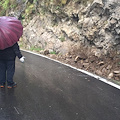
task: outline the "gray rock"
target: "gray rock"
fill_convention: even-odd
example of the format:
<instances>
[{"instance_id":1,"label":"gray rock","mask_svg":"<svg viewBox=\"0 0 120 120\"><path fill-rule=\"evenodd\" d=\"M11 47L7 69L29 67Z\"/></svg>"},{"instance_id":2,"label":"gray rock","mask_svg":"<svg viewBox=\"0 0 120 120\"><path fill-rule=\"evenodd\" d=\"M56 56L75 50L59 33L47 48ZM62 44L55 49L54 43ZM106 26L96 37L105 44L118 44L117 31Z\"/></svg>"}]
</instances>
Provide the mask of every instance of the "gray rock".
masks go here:
<instances>
[{"instance_id":1,"label":"gray rock","mask_svg":"<svg viewBox=\"0 0 120 120\"><path fill-rule=\"evenodd\" d=\"M112 79L114 75L115 74L111 73L108 75L108 79Z\"/></svg>"},{"instance_id":2,"label":"gray rock","mask_svg":"<svg viewBox=\"0 0 120 120\"><path fill-rule=\"evenodd\" d=\"M48 55L49 54L49 50L44 50L44 55Z\"/></svg>"}]
</instances>

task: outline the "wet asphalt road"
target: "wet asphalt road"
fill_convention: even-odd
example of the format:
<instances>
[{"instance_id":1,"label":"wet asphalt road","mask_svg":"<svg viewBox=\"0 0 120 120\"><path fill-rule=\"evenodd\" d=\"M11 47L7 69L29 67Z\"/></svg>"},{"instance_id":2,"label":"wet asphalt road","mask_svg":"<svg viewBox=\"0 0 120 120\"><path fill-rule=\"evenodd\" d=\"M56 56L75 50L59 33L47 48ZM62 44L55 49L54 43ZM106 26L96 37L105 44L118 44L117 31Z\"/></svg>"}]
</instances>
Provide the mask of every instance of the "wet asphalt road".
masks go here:
<instances>
[{"instance_id":1,"label":"wet asphalt road","mask_svg":"<svg viewBox=\"0 0 120 120\"><path fill-rule=\"evenodd\" d=\"M17 88L8 90L9 89L0 89L0 120L120 120L120 90L89 76L71 68L58 63L39 56L33 55L30 53L23 52L23 54L26 58L26 62L24 64L20 63L17 58L16 65L16 72L14 77L14 81L16 81L18 85Z\"/></svg>"}]
</instances>

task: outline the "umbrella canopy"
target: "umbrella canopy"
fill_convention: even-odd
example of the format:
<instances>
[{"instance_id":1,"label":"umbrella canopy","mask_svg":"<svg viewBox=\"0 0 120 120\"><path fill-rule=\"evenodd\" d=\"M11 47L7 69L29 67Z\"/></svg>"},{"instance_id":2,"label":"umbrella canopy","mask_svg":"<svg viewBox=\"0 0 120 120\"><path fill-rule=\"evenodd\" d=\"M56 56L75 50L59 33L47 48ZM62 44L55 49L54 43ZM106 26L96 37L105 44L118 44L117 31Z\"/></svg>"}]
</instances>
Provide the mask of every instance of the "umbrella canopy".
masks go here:
<instances>
[{"instance_id":1,"label":"umbrella canopy","mask_svg":"<svg viewBox=\"0 0 120 120\"><path fill-rule=\"evenodd\" d=\"M2 50L6 48L10 47L16 43L16 42L20 40L18 39L22 36L23 32L23 27L20 21L21 20L16 19L18 18L12 17L11 17L4 16L0 17L0 49Z\"/></svg>"}]
</instances>

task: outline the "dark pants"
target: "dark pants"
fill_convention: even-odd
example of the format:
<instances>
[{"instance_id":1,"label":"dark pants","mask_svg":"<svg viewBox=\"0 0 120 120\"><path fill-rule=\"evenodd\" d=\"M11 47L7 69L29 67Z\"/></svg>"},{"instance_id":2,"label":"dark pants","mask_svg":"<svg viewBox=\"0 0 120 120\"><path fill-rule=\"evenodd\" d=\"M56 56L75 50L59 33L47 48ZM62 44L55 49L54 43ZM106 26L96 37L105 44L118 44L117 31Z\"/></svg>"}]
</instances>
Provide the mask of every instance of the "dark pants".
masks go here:
<instances>
[{"instance_id":1,"label":"dark pants","mask_svg":"<svg viewBox=\"0 0 120 120\"><path fill-rule=\"evenodd\" d=\"M5 60L7 61L0 60L0 84L3 83L5 83L7 81L8 86L9 85L11 85L15 82L13 82L13 78L15 71L15 61L13 60L14 61L9 61Z\"/></svg>"}]
</instances>

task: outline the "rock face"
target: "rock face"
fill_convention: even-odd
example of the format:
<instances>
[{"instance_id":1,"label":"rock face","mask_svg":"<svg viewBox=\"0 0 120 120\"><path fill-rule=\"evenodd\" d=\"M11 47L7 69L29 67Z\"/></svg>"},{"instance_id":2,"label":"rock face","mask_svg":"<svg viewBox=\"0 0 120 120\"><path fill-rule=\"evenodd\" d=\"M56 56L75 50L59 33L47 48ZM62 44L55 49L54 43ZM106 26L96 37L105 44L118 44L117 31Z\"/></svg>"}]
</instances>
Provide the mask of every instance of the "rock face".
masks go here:
<instances>
[{"instance_id":1,"label":"rock face","mask_svg":"<svg viewBox=\"0 0 120 120\"><path fill-rule=\"evenodd\" d=\"M42 49L47 49L50 51L55 51L56 53L60 53L65 54L69 51L74 47L79 47L79 44L84 44L82 45L93 47L95 50L95 55L107 54L110 50L115 50L119 51L120 47L120 1L118 0L94 0L91 4L88 0L87 6L83 5L79 0L77 2L69 1L64 7L60 8L58 7L55 11L52 7L46 12L44 12L42 7L38 7L37 10L39 14L32 17L30 21L29 22L23 21L24 26L24 33L23 38L24 42L22 43L24 47L28 49L33 46L35 47L39 47ZM38 4L40 4L40 6L42 6L42 2Z\"/></svg>"},{"instance_id":2,"label":"rock face","mask_svg":"<svg viewBox=\"0 0 120 120\"><path fill-rule=\"evenodd\" d=\"M120 13L119 1L115 0L117 1L114 0L114 2L111 0L107 0L106 2L102 2L101 0L97 1L94 1L87 11L86 17L84 17L83 21L80 21L80 24L83 24L82 27L83 34L87 42L91 43L90 44L95 46L96 48L101 49L101 52L106 53L108 52L108 50L116 48L119 49L120 40L119 42L120 37L119 30L120 25L119 21L120 17L119 11Z\"/></svg>"}]
</instances>

